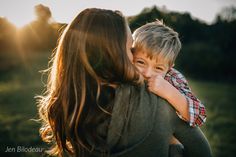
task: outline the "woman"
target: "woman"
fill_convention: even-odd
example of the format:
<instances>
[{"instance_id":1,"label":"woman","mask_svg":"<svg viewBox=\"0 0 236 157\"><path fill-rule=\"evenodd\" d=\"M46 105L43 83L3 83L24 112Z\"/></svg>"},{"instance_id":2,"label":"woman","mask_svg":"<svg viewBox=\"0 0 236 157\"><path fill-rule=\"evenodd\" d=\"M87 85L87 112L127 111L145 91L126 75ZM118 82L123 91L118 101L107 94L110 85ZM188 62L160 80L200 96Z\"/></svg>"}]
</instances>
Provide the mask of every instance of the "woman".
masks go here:
<instances>
[{"instance_id":1,"label":"woman","mask_svg":"<svg viewBox=\"0 0 236 157\"><path fill-rule=\"evenodd\" d=\"M167 157L168 153L169 140L174 134L185 147L188 156L211 156L210 149L206 139L199 129L195 128L191 128L177 117L173 108L166 102L162 99L148 92L141 78L131 62L132 58L131 48L132 44L131 32L125 19L120 12L93 8L82 11L66 28L59 42L58 48L54 55L52 67L49 70L49 75L46 94L39 99L39 114L43 124L40 131L43 140L47 142L52 142L54 145L48 153L61 156L66 152L74 156L117 156L128 157L132 156L139 157L146 156L150 157L154 156ZM193 143L197 146L193 148Z\"/></svg>"}]
</instances>

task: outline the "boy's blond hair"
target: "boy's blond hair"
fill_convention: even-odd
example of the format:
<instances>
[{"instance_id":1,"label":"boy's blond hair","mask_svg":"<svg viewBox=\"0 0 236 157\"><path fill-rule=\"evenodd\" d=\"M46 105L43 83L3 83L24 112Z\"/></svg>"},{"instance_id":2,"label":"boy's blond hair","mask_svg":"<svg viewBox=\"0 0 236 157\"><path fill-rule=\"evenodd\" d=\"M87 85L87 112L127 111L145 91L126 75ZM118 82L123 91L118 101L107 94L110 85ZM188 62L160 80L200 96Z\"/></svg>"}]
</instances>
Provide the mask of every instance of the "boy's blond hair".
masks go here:
<instances>
[{"instance_id":1,"label":"boy's blond hair","mask_svg":"<svg viewBox=\"0 0 236 157\"><path fill-rule=\"evenodd\" d=\"M173 65L178 54L181 48L181 43L178 36L178 35L179 34L169 27L163 24L163 22L157 20L154 22L148 23L140 27L134 31L133 35L134 41L133 45L134 49L134 53L138 51L141 51L147 54L148 57L153 58L153 57L157 59L161 57L168 61L169 65L171 66Z\"/></svg>"}]
</instances>

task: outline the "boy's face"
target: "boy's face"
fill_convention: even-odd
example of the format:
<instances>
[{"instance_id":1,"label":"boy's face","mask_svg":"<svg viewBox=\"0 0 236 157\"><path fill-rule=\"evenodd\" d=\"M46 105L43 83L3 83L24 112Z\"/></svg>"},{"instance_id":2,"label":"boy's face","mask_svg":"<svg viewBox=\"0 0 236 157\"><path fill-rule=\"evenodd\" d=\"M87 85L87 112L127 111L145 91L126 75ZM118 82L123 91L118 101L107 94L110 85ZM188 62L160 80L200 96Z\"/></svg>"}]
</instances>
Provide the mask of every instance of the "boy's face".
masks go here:
<instances>
[{"instance_id":1,"label":"boy's face","mask_svg":"<svg viewBox=\"0 0 236 157\"><path fill-rule=\"evenodd\" d=\"M169 69L170 68L168 62L163 59L160 57L159 56L158 61L155 57L151 59L152 58L148 57L146 53L141 51L138 51L133 53L133 62L136 67L146 80L154 76L158 75L162 75L164 77Z\"/></svg>"}]
</instances>

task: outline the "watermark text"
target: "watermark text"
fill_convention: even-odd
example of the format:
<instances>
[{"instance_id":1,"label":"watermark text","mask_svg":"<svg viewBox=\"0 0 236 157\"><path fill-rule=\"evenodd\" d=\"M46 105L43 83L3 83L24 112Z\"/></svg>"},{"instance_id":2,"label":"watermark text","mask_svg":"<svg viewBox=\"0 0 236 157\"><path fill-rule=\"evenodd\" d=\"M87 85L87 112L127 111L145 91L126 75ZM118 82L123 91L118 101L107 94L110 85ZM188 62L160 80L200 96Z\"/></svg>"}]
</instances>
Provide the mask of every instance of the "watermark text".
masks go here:
<instances>
[{"instance_id":1,"label":"watermark text","mask_svg":"<svg viewBox=\"0 0 236 157\"><path fill-rule=\"evenodd\" d=\"M21 146L11 147L7 146L5 150L5 154L6 153L24 152L35 153L40 152L38 153L43 152L44 148L39 147L35 147L29 146L31 147Z\"/></svg>"}]
</instances>

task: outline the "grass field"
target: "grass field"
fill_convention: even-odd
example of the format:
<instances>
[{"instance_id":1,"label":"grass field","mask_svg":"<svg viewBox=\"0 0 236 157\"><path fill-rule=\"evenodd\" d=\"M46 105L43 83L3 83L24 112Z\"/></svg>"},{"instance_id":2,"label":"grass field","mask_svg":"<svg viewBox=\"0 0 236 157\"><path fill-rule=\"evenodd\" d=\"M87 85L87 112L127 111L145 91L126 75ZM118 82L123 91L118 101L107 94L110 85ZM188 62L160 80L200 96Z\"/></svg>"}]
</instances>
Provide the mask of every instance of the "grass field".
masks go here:
<instances>
[{"instance_id":1,"label":"grass field","mask_svg":"<svg viewBox=\"0 0 236 157\"><path fill-rule=\"evenodd\" d=\"M35 150L30 149L30 147L39 149L47 147L47 145L41 142L38 132L39 124L32 120L31 119L37 118L37 109L34 97L42 92L43 86L41 75L38 71L46 68L49 54L45 53L42 54L36 53L22 62L24 66L17 67L0 75L0 156L9 157L32 157L41 156L41 154ZM214 157L227 157L234 156L236 152L235 146L236 138L234 134L236 131L236 104L235 106L236 98L236 85L234 84L201 81L190 79L189 83L195 93L204 103L206 105L208 117L206 125L201 128L209 140L213 153ZM5 151L8 147L10 152L6 153ZM16 146L20 146L18 151Z\"/></svg>"},{"instance_id":2,"label":"grass field","mask_svg":"<svg viewBox=\"0 0 236 157\"><path fill-rule=\"evenodd\" d=\"M235 156L236 152L236 135L235 137L236 129L236 104L235 106L236 98L236 85L234 84L223 83L219 83L200 81L196 81L190 80L190 84L193 90L205 104L207 111L208 116L207 120L206 125L202 127L202 129L208 138L212 148L213 154L216 157L228 157Z\"/></svg>"}]
</instances>

